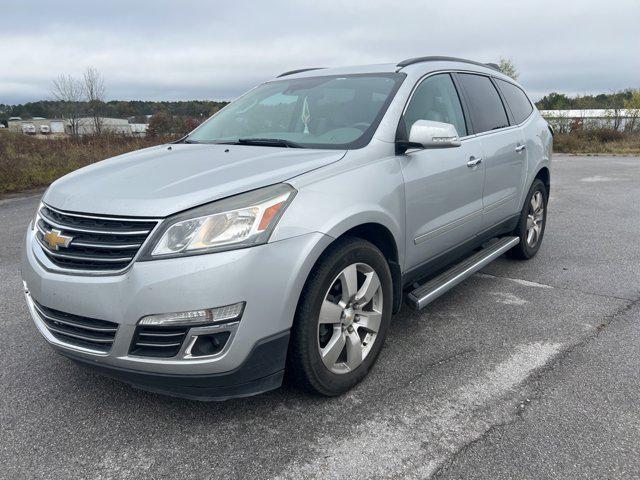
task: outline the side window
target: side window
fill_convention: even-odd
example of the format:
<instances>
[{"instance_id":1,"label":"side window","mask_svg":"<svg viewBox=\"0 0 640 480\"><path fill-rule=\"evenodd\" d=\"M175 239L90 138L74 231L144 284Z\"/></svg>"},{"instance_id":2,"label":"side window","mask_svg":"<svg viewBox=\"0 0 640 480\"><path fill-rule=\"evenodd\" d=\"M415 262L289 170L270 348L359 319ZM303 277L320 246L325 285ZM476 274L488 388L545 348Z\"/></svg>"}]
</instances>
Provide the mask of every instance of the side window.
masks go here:
<instances>
[{"instance_id":1,"label":"side window","mask_svg":"<svg viewBox=\"0 0 640 480\"><path fill-rule=\"evenodd\" d=\"M471 112L470 113L475 133L479 133L489 131L508 126L509 124L505 109L500 97L496 89L491 81L488 77L474 74L457 74L467 95Z\"/></svg>"},{"instance_id":2,"label":"side window","mask_svg":"<svg viewBox=\"0 0 640 480\"><path fill-rule=\"evenodd\" d=\"M412 125L418 120L429 120L453 124L461 137L467 135L467 130L462 109L458 95L452 80L449 74L440 74L429 77L420 83L413 95L404 115L404 122L407 134L409 133Z\"/></svg>"},{"instance_id":3,"label":"side window","mask_svg":"<svg viewBox=\"0 0 640 480\"><path fill-rule=\"evenodd\" d=\"M518 87L508 82L499 79L495 79L512 113L516 123L522 123L532 112L533 108L526 94Z\"/></svg>"}]
</instances>

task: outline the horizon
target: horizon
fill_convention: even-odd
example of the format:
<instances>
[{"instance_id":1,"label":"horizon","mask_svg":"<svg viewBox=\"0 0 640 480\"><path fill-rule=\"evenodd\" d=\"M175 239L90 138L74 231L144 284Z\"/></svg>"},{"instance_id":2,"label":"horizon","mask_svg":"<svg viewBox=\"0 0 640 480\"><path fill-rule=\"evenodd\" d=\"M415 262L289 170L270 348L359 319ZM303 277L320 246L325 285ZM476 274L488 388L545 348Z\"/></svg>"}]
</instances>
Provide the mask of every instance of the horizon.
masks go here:
<instances>
[{"instance_id":1,"label":"horizon","mask_svg":"<svg viewBox=\"0 0 640 480\"><path fill-rule=\"evenodd\" d=\"M152 100L137 98L126 99L118 98L105 100L104 103L121 102L140 102L161 103L200 102L223 103L231 103L235 98L229 99L186 98L184 99L170 99ZM532 97L533 101L537 103L545 97L552 94L557 94L564 95L571 99L576 99L586 97L594 97L600 95L609 95L616 94L639 88L630 86L631 87L624 88L614 91L599 91L587 93L583 93L569 94L565 92L557 91L549 91L538 98ZM42 98L19 103L0 103L12 107L21 106L43 102L59 102L54 98ZM84 100L79 103L87 102Z\"/></svg>"}]
</instances>

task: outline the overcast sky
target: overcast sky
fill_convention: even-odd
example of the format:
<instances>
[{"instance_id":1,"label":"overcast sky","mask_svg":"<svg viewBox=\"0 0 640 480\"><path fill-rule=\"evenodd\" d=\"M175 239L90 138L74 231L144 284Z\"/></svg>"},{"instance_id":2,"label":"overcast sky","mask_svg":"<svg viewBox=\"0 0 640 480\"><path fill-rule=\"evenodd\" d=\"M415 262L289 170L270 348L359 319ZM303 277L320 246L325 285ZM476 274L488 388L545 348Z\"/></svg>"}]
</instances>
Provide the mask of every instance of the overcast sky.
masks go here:
<instances>
[{"instance_id":1,"label":"overcast sky","mask_svg":"<svg viewBox=\"0 0 640 480\"><path fill-rule=\"evenodd\" d=\"M259 82L292 68L395 62L412 56L451 55L487 62L503 57L512 58L521 73L520 81L536 99L549 92L582 93L609 92L630 87L640 88L640 0L508 0L444 0L288 1L284 0L164 1L69 1L31 2L18 0L3 2L0 15L0 103L17 103L50 98L51 80L60 74L80 75L87 66L97 67L104 75L109 99L179 100L184 99L231 99Z\"/></svg>"}]
</instances>

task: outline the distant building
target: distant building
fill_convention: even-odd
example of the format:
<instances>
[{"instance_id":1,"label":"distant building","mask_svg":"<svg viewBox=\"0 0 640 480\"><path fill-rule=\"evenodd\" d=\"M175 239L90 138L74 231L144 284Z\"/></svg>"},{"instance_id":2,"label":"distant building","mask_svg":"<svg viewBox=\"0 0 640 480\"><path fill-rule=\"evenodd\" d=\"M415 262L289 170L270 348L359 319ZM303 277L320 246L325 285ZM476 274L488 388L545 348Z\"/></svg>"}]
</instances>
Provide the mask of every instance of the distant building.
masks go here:
<instances>
[{"instance_id":1,"label":"distant building","mask_svg":"<svg viewBox=\"0 0 640 480\"><path fill-rule=\"evenodd\" d=\"M65 122L62 120L52 120L51 119L50 124L51 133L56 134L64 134L65 132Z\"/></svg>"},{"instance_id":2,"label":"distant building","mask_svg":"<svg viewBox=\"0 0 640 480\"><path fill-rule=\"evenodd\" d=\"M60 135L73 133L70 124L69 120L59 119L47 119L40 117L35 117L29 120L24 120L20 117L11 117L8 121L8 130L16 132L20 132L31 135L36 134L55 134ZM100 117L100 129L102 133L108 133L129 136L146 136L147 124L130 124L127 119ZM78 135L91 135L96 133L95 123L93 118L89 117L77 118Z\"/></svg>"},{"instance_id":3,"label":"distant building","mask_svg":"<svg viewBox=\"0 0 640 480\"><path fill-rule=\"evenodd\" d=\"M541 114L557 132L565 133L582 128L611 128L619 130L624 130L626 125L632 121L636 124L636 128L640 127L640 111L636 109L582 109L578 110L540 110Z\"/></svg>"},{"instance_id":4,"label":"distant building","mask_svg":"<svg viewBox=\"0 0 640 480\"><path fill-rule=\"evenodd\" d=\"M131 135L132 131L128 120L115 118L99 117L100 125L100 129L102 133L108 133L126 135ZM78 135L91 135L96 133L96 126L93 118L87 117L78 119Z\"/></svg>"},{"instance_id":5,"label":"distant building","mask_svg":"<svg viewBox=\"0 0 640 480\"><path fill-rule=\"evenodd\" d=\"M32 135L38 133L64 133L64 121L59 119L46 119L42 117L35 117L29 120L24 120L20 117L12 117L8 119L8 129L14 132L23 133ZM62 130L60 130L60 126L62 126Z\"/></svg>"}]
</instances>

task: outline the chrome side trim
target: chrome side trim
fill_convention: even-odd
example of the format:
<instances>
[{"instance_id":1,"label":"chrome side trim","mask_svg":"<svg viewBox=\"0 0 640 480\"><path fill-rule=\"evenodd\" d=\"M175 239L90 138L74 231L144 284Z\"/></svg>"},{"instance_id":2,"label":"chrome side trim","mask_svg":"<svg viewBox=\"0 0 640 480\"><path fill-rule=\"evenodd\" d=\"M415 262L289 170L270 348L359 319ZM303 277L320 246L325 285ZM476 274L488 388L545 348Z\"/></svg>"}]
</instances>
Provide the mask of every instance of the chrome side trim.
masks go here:
<instances>
[{"instance_id":1,"label":"chrome side trim","mask_svg":"<svg viewBox=\"0 0 640 480\"><path fill-rule=\"evenodd\" d=\"M435 238L461 226L479 216L483 213L482 209L479 209L465 216L428 232L420 235L414 239L414 244L417 245L431 239Z\"/></svg>"},{"instance_id":2,"label":"chrome side trim","mask_svg":"<svg viewBox=\"0 0 640 480\"><path fill-rule=\"evenodd\" d=\"M446 271L409 293L407 297L408 303L416 309L421 309L467 278L516 245L520 242L520 237L511 237L501 238L465 260Z\"/></svg>"},{"instance_id":3,"label":"chrome side trim","mask_svg":"<svg viewBox=\"0 0 640 480\"><path fill-rule=\"evenodd\" d=\"M514 193L497 201L492 203L485 207L484 207L483 211L484 213L488 213L492 211L515 198L517 194Z\"/></svg>"}]
</instances>

